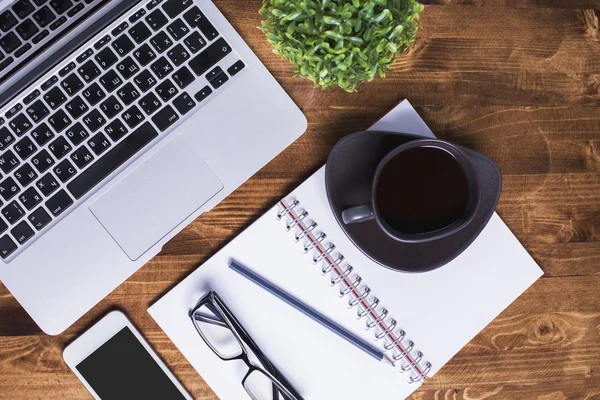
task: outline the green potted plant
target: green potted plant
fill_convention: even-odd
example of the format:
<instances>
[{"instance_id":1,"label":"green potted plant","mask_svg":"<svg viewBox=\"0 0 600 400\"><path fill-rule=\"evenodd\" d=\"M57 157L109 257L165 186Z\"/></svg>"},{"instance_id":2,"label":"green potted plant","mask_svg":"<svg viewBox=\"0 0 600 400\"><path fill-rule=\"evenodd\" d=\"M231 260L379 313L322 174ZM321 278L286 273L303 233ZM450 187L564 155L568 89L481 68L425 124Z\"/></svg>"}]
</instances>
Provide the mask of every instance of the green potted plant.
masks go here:
<instances>
[{"instance_id":1,"label":"green potted plant","mask_svg":"<svg viewBox=\"0 0 600 400\"><path fill-rule=\"evenodd\" d=\"M262 28L274 49L275 53L290 61L296 75L310 79L316 85L326 89L337 85L348 92L354 92L360 83L373 80L376 75L384 77L397 54L403 53L414 40L418 25L418 16L424 7L415 0L264 0L260 13L264 17Z\"/></svg>"}]
</instances>

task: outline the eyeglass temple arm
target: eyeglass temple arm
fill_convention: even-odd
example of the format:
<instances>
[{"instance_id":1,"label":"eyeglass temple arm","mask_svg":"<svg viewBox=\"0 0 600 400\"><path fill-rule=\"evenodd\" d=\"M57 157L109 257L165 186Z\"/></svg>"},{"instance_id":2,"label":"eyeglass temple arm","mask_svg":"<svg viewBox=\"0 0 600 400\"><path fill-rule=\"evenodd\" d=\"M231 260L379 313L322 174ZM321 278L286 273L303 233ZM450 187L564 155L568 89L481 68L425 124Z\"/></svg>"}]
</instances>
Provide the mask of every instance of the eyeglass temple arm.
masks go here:
<instances>
[{"instance_id":1,"label":"eyeglass temple arm","mask_svg":"<svg viewBox=\"0 0 600 400\"><path fill-rule=\"evenodd\" d=\"M197 321L206 323L219 326L225 328L229 329L229 326L222 320L215 317L211 317L203 314L198 311L196 311L193 315L194 319Z\"/></svg>"}]
</instances>

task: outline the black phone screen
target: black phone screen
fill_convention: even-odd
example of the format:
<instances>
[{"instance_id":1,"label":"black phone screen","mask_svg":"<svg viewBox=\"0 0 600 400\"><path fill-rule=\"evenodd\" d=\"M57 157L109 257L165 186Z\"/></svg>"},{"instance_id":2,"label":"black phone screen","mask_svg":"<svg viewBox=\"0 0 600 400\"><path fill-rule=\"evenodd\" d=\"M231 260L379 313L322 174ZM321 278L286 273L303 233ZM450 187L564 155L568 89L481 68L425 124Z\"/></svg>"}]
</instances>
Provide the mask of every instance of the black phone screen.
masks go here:
<instances>
[{"instance_id":1,"label":"black phone screen","mask_svg":"<svg viewBox=\"0 0 600 400\"><path fill-rule=\"evenodd\" d=\"M102 400L129 400L136 399L161 400L166 399L173 400L186 399L183 395L139 341L129 328L125 327L108 341L75 367Z\"/></svg>"}]
</instances>

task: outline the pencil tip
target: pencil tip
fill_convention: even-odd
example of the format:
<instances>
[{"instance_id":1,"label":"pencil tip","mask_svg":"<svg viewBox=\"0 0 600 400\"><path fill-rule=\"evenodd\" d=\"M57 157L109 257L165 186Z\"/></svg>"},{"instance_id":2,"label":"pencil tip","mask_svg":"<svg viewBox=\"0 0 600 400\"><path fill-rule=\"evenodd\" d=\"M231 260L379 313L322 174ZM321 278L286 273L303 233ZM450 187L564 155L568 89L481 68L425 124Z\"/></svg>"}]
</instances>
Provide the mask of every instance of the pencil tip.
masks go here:
<instances>
[{"instance_id":1,"label":"pencil tip","mask_svg":"<svg viewBox=\"0 0 600 400\"><path fill-rule=\"evenodd\" d=\"M391 366L395 366L395 365L391 358L384 354L381 361L386 364Z\"/></svg>"}]
</instances>

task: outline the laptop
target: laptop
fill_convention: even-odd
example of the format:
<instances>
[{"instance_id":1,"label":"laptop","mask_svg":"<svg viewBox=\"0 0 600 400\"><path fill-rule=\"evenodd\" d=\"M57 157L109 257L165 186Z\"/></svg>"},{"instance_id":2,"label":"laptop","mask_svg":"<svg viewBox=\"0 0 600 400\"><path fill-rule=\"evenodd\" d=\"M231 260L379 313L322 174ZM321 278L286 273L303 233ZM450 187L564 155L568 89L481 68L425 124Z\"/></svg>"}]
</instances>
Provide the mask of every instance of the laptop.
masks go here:
<instances>
[{"instance_id":1,"label":"laptop","mask_svg":"<svg viewBox=\"0 0 600 400\"><path fill-rule=\"evenodd\" d=\"M210 0L13 0L0 3L0 279L45 333L56 336L67 328L161 250L164 244L194 219L214 206L306 131L306 118Z\"/></svg>"}]
</instances>

